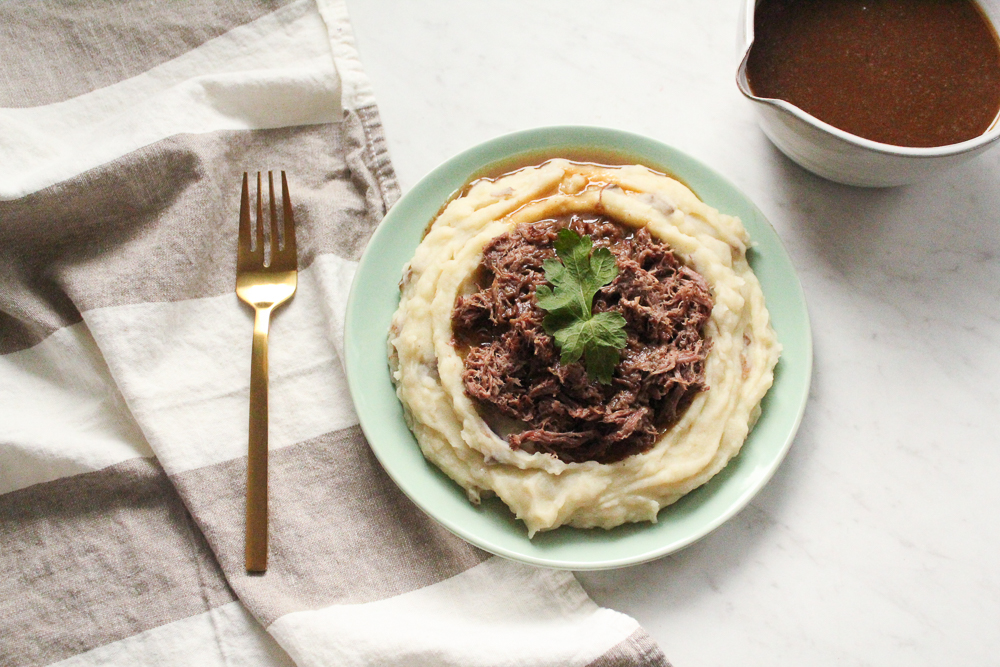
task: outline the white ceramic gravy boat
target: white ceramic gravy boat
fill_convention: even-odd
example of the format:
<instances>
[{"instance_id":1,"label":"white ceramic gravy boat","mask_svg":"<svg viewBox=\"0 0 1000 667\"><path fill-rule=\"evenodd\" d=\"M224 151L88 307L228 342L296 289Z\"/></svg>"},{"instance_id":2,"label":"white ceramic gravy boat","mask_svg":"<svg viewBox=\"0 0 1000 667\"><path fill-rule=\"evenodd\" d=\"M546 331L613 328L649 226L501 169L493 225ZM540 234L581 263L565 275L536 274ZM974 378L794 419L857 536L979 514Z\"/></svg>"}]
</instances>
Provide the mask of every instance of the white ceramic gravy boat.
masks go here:
<instances>
[{"instance_id":1,"label":"white ceramic gravy boat","mask_svg":"<svg viewBox=\"0 0 1000 667\"><path fill-rule=\"evenodd\" d=\"M1000 124L996 120L988 131L979 137L953 145L929 148L900 147L864 139L831 126L783 100L757 97L751 92L746 75L747 62L754 36L754 11L760 0L743 0L738 27L738 56L737 85L742 93L753 102L761 128L768 137L783 153L806 169L831 180L851 185L883 187L912 183L961 163L987 150L1000 138ZM977 0L996 29L1000 28L1000 0Z\"/></svg>"}]
</instances>

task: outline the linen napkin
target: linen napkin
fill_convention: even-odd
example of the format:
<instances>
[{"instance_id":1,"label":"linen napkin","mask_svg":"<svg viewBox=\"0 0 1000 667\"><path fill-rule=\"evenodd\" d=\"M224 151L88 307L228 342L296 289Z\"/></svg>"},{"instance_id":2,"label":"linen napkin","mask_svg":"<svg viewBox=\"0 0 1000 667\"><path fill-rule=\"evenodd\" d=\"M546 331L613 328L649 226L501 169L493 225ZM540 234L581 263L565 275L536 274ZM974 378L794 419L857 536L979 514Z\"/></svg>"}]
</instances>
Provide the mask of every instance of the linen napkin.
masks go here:
<instances>
[{"instance_id":1,"label":"linen napkin","mask_svg":"<svg viewBox=\"0 0 1000 667\"><path fill-rule=\"evenodd\" d=\"M570 573L538 569L488 555L446 532L413 506L383 473L358 428L342 368L344 307L357 260L375 226L399 194L370 88L359 63L344 4L338 0L162 2L11 0L0 4L0 462L0 664L5 665L530 665L667 665L660 649L631 617L594 605ZM296 218L300 269L298 294L276 314L271 331L270 445L271 549L267 575L249 577L242 567L251 312L233 293L241 172L287 169Z\"/></svg>"}]
</instances>

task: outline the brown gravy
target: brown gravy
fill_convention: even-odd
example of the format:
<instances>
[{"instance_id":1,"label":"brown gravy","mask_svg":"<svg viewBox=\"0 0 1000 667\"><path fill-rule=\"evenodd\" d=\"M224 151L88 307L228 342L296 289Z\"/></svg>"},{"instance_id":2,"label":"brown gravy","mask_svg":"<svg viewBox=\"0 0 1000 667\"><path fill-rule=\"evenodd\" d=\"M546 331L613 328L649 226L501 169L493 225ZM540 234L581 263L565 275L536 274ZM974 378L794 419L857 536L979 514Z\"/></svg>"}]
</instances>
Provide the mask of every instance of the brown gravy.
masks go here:
<instances>
[{"instance_id":1,"label":"brown gravy","mask_svg":"<svg viewBox=\"0 0 1000 667\"><path fill-rule=\"evenodd\" d=\"M821 120L857 136L892 145L915 147L945 146L971 139L989 130L1000 110L1000 40L980 8L971 0L761 0L755 12L755 38L747 64L747 81L756 96L785 100Z\"/></svg>"}]
</instances>

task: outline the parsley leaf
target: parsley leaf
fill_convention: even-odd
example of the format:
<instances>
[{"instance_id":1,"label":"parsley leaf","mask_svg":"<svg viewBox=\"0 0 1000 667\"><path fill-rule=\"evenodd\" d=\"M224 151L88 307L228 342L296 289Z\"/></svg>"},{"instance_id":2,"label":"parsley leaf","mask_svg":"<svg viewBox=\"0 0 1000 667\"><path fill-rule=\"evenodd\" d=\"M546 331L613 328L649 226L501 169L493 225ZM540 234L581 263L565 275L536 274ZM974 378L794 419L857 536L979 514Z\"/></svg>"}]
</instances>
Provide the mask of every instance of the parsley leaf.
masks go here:
<instances>
[{"instance_id":1,"label":"parsley leaf","mask_svg":"<svg viewBox=\"0 0 1000 667\"><path fill-rule=\"evenodd\" d=\"M600 288L610 283L619 273L613 254L606 248L592 249L592 239L586 235L582 236L569 229L561 229L558 234L554 246L559 259L548 259L543 264L546 279L553 287L542 285L535 290L538 306L549 312L543 320L544 330L552 336L561 351L560 362L564 364L573 363L583 358L588 374L602 384L610 384L614 368L619 360L619 350L625 347L627 338L624 328L627 323L621 314L614 312L592 313L592 300Z\"/></svg>"}]
</instances>

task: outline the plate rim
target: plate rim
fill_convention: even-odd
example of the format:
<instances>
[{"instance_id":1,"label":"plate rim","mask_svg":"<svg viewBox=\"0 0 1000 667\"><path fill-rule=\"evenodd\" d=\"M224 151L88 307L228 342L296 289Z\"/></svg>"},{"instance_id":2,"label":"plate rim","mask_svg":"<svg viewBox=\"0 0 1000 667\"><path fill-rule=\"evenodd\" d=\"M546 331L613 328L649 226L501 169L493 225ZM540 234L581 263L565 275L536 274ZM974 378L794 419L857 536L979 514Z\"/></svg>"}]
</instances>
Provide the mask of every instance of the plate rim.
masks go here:
<instances>
[{"instance_id":1,"label":"plate rim","mask_svg":"<svg viewBox=\"0 0 1000 667\"><path fill-rule=\"evenodd\" d=\"M798 432L806 409L812 378L813 354L812 330L803 288L783 242L769 221L752 200L723 175L681 150L650 137L614 128L585 125L551 125L506 133L472 146L443 161L427 173L389 209L372 234L358 263L348 296L344 322L345 367L349 391L357 413L360 427L376 459L395 484L418 508L449 531L469 543L499 556L541 567L572 570L607 570L649 562L678 551L704 538L741 511L771 479L785 458ZM351 350L352 325L358 318L362 270L378 250L383 241L382 236L391 233L396 224L394 212L404 210L400 203L446 189L448 172L457 168L467 172L465 180L455 185L444 198L435 197L438 210L472 177L482 173L491 164L500 164L522 154L552 150L560 145L596 149L596 136L606 143L616 139L630 145L638 143L642 148L631 155L663 168L658 160L639 153L649 147L672 155L715 181L749 208L755 217L754 223L765 226L792 273L783 277L792 280L783 289L790 289L800 307L802 357L804 384L793 408L795 412L780 447L776 449L769 466L753 485L744 489L726 508L689 535L668 541L660 547L629 556L577 561L565 558L543 557L518 552L476 533L435 511L396 469L393 461L387 461L360 406L364 405L359 377L361 359ZM448 483L461 488L425 459L425 464ZM640 530L657 524L645 522L627 525L632 529ZM491 152L498 153L494 159L482 161L479 155ZM511 149L523 144L533 144L537 139L542 141L532 148ZM603 145L596 150L608 153L616 152ZM387 356L383 355L385 374L389 375ZM419 224L423 229L433 220L433 216ZM719 475L732 465L731 460ZM689 185L682 175L678 179ZM473 169L464 164L472 161Z\"/></svg>"}]
</instances>

